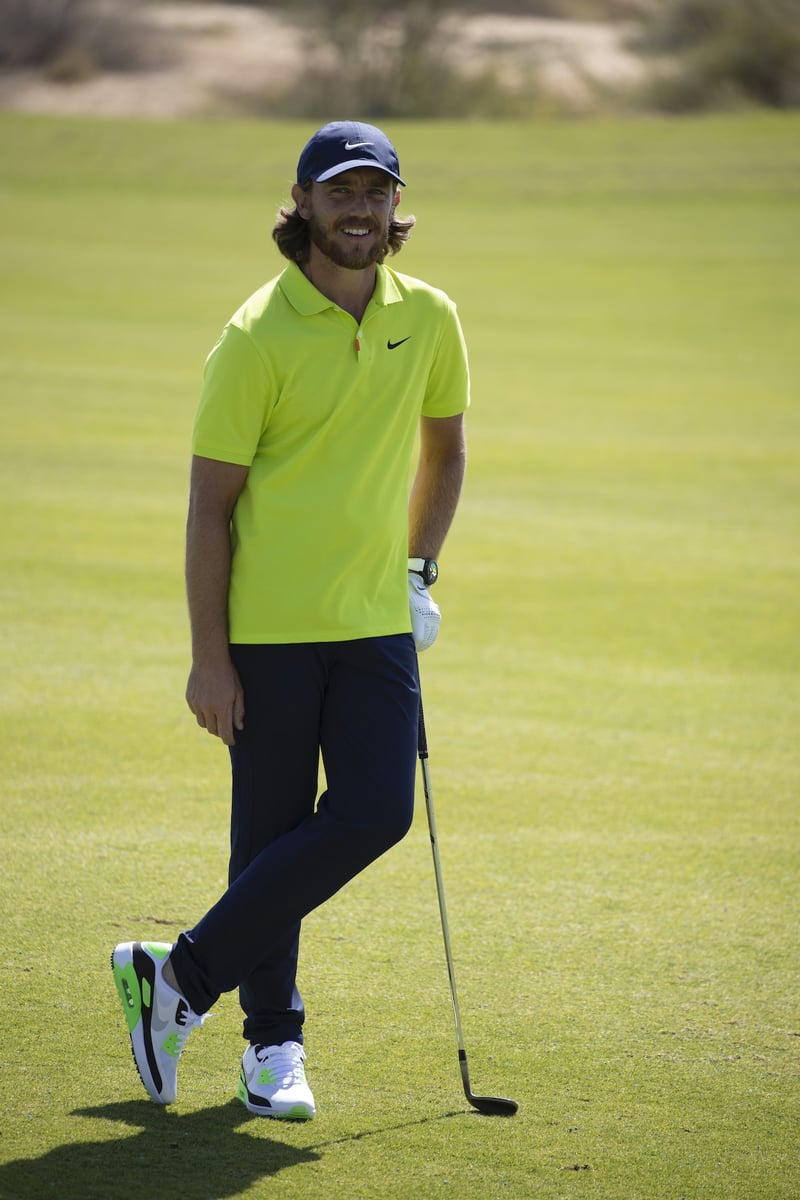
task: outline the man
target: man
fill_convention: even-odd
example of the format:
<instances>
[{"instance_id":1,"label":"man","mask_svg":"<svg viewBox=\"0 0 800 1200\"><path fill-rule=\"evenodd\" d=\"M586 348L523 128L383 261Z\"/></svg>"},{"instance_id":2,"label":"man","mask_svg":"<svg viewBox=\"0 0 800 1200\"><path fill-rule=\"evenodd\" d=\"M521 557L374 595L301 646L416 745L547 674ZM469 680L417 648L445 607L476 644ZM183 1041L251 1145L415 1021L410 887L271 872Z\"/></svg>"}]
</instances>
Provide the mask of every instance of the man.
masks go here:
<instances>
[{"instance_id":1,"label":"man","mask_svg":"<svg viewBox=\"0 0 800 1200\"><path fill-rule=\"evenodd\" d=\"M239 987L246 1042L237 1094L252 1113L286 1119L309 1119L316 1111L304 1070L304 1006L295 980L302 918L405 835L412 820L418 709L416 653L432 643L440 614L428 591L439 570L435 562L456 511L465 465L463 415L469 401L468 361L454 305L444 293L387 268L383 258L400 250L415 221L396 217L402 181L396 152L383 132L371 125L342 121L320 128L301 153L291 210L281 209L272 237L291 264L241 306L208 358L194 430L186 566L193 658L186 699L199 724L229 747L233 771L229 889L198 923L170 944L131 942L117 946L111 958L139 1072L151 1099L166 1105L177 1096L177 1063L186 1037L223 992ZM407 472L417 436L420 452L409 501ZM317 800L319 752L327 788Z\"/></svg>"}]
</instances>

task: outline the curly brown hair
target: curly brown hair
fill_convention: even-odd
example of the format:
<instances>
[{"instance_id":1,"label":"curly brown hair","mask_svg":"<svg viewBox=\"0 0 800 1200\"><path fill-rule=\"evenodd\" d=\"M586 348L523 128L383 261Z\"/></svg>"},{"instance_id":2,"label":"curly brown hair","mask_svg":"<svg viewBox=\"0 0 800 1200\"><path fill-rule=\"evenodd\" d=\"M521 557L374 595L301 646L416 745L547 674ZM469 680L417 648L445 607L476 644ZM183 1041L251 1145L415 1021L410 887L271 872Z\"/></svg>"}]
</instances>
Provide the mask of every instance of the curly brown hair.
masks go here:
<instances>
[{"instance_id":1,"label":"curly brown hair","mask_svg":"<svg viewBox=\"0 0 800 1200\"><path fill-rule=\"evenodd\" d=\"M282 255L291 261L301 264L308 260L310 249L309 227L308 221L301 216L297 208L288 209L281 206L272 233L272 237ZM377 262L382 263L387 254L397 254L409 237L417 219L412 214L402 219L393 216L389 224L387 242Z\"/></svg>"}]
</instances>

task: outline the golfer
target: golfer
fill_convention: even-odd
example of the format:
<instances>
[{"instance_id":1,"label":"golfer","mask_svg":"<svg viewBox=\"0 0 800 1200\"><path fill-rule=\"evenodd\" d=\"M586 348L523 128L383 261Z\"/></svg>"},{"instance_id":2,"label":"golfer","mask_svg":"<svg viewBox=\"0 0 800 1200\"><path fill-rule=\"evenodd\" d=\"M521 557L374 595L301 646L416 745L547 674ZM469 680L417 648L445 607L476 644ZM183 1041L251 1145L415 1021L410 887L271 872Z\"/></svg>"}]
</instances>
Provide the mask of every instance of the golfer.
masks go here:
<instances>
[{"instance_id":1,"label":"golfer","mask_svg":"<svg viewBox=\"0 0 800 1200\"><path fill-rule=\"evenodd\" d=\"M304 1006L296 981L301 920L406 834L412 821L419 693L415 655L434 641L441 616L428 590L439 574L436 561L457 507L465 465L463 418L470 392L465 345L454 305L444 293L384 265L408 240L415 218L396 215L402 181L396 151L381 129L350 121L328 124L315 133L300 155L291 208L280 210L272 237L289 264L238 309L208 357L194 429L186 556L193 661L185 698L198 723L229 747L233 775L229 888L198 923L171 943L129 942L116 946L111 960L140 1076L152 1100L165 1105L177 1098L177 1063L187 1036L223 993L238 987L247 1044L237 1094L254 1114L287 1119L312 1119L316 1109L304 1069ZM409 498L410 466L418 437L418 459ZM317 796L320 753L326 786Z\"/></svg>"}]
</instances>

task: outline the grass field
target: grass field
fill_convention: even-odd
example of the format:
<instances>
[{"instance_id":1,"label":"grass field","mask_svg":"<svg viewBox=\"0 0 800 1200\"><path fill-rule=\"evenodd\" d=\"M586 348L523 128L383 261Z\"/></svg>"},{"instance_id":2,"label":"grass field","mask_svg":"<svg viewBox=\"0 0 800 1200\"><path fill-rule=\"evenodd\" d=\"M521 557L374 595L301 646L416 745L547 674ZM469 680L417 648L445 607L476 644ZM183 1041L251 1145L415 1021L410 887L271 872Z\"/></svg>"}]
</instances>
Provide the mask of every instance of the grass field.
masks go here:
<instances>
[{"instance_id":1,"label":"grass field","mask_svg":"<svg viewBox=\"0 0 800 1200\"><path fill-rule=\"evenodd\" d=\"M107 961L113 943L136 936L169 939L217 898L226 871L227 765L221 746L196 728L182 701L188 650L181 563L189 432L204 356L238 302L281 266L268 236L307 125L81 122L0 114L2 621L2 1107L0 1193L2 1200L275 1197L285 1200L795 1200L798 1194L798 821L800 458L800 119L744 116L690 122L393 126L419 227L396 266L445 287L457 299L471 350L474 380L468 488L442 562L443 635L422 662L434 791L473 1088L519 1099L516 1119L484 1119L466 1106L460 1088L423 805L408 839L307 921L300 978L308 1008L309 1075L321 1111L309 1126L258 1123L233 1098L242 1043L237 999L227 995L182 1059L180 1102L167 1112L148 1103L135 1075Z\"/></svg>"}]
</instances>

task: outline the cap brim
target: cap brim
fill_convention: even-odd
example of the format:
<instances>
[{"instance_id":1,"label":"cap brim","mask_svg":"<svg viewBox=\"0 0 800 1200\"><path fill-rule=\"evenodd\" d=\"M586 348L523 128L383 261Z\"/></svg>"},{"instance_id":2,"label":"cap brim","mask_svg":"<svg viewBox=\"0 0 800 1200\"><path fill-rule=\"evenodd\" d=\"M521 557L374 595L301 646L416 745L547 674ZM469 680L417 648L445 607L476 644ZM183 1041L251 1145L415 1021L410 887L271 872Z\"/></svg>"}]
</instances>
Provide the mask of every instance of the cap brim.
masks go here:
<instances>
[{"instance_id":1,"label":"cap brim","mask_svg":"<svg viewBox=\"0 0 800 1200\"><path fill-rule=\"evenodd\" d=\"M402 186L406 186L405 181L397 174L371 159L357 159L343 162L313 177L313 181L319 183L324 182L348 170L363 167L373 168L387 174Z\"/></svg>"}]
</instances>

